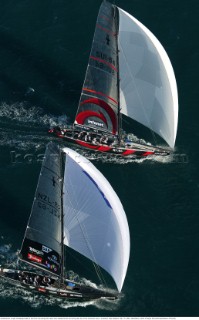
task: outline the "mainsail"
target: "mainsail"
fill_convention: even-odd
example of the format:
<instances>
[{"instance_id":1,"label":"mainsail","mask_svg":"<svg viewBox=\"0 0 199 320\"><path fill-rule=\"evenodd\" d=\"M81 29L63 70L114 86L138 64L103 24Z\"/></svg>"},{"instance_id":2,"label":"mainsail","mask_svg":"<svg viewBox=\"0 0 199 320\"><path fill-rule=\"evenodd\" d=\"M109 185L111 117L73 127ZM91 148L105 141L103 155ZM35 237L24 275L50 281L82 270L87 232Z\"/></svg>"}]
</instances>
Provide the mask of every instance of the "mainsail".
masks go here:
<instances>
[{"instance_id":1,"label":"mainsail","mask_svg":"<svg viewBox=\"0 0 199 320\"><path fill-rule=\"evenodd\" d=\"M125 277L129 260L130 244L129 228L124 210L118 197L107 180L96 168L91 162L71 149L65 148L63 150L66 154L65 170L63 191L64 195L63 203L64 205L64 226L65 236L64 240L65 244L88 258L106 270L113 278L119 291L121 290Z\"/></svg>"},{"instance_id":2,"label":"mainsail","mask_svg":"<svg viewBox=\"0 0 199 320\"><path fill-rule=\"evenodd\" d=\"M61 227L62 183L62 175L60 161L60 150L55 144L49 143L46 149L45 155L36 191L31 213L25 234L25 235L21 250L21 259L39 267L55 274L59 275L61 271L62 247L61 248L62 236Z\"/></svg>"},{"instance_id":3,"label":"mainsail","mask_svg":"<svg viewBox=\"0 0 199 320\"><path fill-rule=\"evenodd\" d=\"M103 1L98 14L94 36L87 69L76 117L75 122L76 125L83 125L87 127L91 127L103 131L107 131L113 134L118 134L118 66L117 43L117 36L118 16L116 8L110 3L106 1Z\"/></svg>"}]
</instances>

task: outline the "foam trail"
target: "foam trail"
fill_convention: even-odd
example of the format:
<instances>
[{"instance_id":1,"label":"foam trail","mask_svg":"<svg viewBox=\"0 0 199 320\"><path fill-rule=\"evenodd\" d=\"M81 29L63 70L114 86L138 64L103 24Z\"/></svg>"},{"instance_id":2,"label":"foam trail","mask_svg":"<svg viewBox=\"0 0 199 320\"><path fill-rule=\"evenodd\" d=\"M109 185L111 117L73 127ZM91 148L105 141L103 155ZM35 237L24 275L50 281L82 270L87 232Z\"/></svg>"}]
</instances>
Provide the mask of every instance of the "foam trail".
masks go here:
<instances>
[{"instance_id":1,"label":"foam trail","mask_svg":"<svg viewBox=\"0 0 199 320\"><path fill-rule=\"evenodd\" d=\"M5 123L9 121L9 124L15 123L15 125L22 125L30 127L37 126L35 127L42 126L55 126L62 123L66 123L67 122L67 118L65 115L61 116L54 116L50 114L44 114L42 108L36 107L35 106L28 108L25 103L21 102L22 103L16 103L11 105L5 104L7 103L2 103L0 107L0 123Z\"/></svg>"},{"instance_id":2,"label":"foam trail","mask_svg":"<svg viewBox=\"0 0 199 320\"><path fill-rule=\"evenodd\" d=\"M66 115L59 116L55 116L50 114L45 114L41 108L37 107L27 107L26 103L17 103L10 105L3 103L0 106L0 145L3 146L13 147L20 150L37 149L44 147L52 138L47 133L48 128L53 126L62 125L66 125L68 119Z\"/></svg>"}]
</instances>

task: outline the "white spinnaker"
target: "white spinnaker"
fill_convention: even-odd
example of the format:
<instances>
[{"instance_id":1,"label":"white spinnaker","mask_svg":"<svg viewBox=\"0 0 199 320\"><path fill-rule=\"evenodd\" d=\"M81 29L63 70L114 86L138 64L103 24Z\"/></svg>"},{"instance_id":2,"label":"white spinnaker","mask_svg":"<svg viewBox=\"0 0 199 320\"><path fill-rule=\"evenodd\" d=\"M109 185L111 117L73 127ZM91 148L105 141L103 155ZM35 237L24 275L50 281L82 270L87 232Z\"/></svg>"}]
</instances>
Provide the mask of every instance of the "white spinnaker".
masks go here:
<instances>
[{"instance_id":1,"label":"white spinnaker","mask_svg":"<svg viewBox=\"0 0 199 320\"><path fill-rule=\"evenodd\" d=\"M126 217L123 207L118 197L107 180L93 164L88 160L74 151L68 148L62 149L66 154L66 158L63 193L64 191L64 224L65 238L64 243L96 263L107 271L111 275L115 282L119 291L121 291L127 270L130 252L130 239L128 223Z\"/></svg>"},{"instance_id":2,"label":"white spinnaker","mask_svg":"<svg viewBox=\"0 0 199 320\"><path fill-rule=\"evenodd\" d=\"M119 36L118 41L119 51L120 87L120 94L121 112L149 128L161 136L169 145L172 149L174 146L177 132L178 116L178 97L176 81L173 69L171 63L167 54L163 47L158 40L145 26L132 16L118 7L119 13Z\"/></svg>"}]
</instances>

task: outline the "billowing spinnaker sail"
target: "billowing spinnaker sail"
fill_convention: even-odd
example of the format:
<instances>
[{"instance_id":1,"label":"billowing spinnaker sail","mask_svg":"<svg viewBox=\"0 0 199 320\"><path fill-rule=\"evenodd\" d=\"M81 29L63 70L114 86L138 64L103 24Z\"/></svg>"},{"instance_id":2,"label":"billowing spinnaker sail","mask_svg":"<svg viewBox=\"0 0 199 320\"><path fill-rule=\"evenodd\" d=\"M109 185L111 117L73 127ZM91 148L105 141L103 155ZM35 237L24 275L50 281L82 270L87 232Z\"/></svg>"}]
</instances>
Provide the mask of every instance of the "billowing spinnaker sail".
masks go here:
<instances>
[{"instance_id":1,"label":"billowing spinnaker sail","mask_svg":"<svg viewBox=\"0 0 199 320\"><path fill-rule=\"evenodd\" d=\"M104 1L99 10L90 56L83 86L80 100L75 122L75 124L91 127L104 131L108 131L115 135L118 131L118 122L117 118L118 110L118 100L117 77L118 68L117 53L117 32L116 28L117 20L117 16L114 7L111 3Z\"/></svg>"},{"instance_id":2,"label":"billowing spinnaker sail","mask_svg":"<svg viewBox=\"0 0 199 320\"><path fill-rule=\"evenodd\" d=\"M68 148L62 149L66 154L66 159L63 192L64 192L64 214L65 220L64 224L65 236L65 244L88 258L106 270L113 278L119 291L121 290L125 277L129 260L130 244L129 230L125 212L119 199L109 183L90 161Z\"/></svg>"},{"instance_id":3,"label":"billowing spinnaker sail","mask_svg":"<svg viewBox=\"0 0 199 320\"><path fill-rule=\"evenodd\" d=\"M157 39L148 29L132 16L123 10L119 8L119 37L118 46L119 50L120 86L120 96L121 112L149 128L158 134L172 147L174 147L177 132L178 112L178 99L176 82L172 66L165 50Z\"/></svg>"},{"instance_id":4,"label":"billowing spinnaker sail","mask_svg":"<svg viewBox=\"0 0 199 320\"><path fill-rule=\"evenodd\" d=\"M62 182L61 177L60 154L59 148L54 143L49 143L46 150L37 187L31 213L27 227L21 251L21 259L35 265L48 271L60 275L61 250L61 184Z\"/></svg>"}]
</instances>

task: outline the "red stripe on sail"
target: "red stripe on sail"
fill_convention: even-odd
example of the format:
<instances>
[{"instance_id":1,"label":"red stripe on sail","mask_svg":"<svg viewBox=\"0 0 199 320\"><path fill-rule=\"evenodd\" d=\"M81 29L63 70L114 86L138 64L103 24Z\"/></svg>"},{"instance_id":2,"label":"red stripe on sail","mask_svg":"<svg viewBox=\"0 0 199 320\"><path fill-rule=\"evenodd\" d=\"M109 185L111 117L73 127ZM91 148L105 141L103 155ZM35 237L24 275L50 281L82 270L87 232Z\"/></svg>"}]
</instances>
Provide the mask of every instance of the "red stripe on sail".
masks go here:
<instances>
[{"instance_id":1,"label":"red stripe on sail","mask_svg":"<svg viewBox=\"0 0 199 320\"><path fill-rule=\"evenodd\" d=\"M102 25L97 24L96 27L104 31L112 36L116 36L116 33L115 33L108 29L101 26Z\"/></svg>"},{"instance_id":2,"label":"red stripe on sail","mask_svg":"<svg viewBox=\"0 0 199 320\"><path fill-rule=\"evenodd\" d=\"M116 134L117 128L117 119L115 113L111 107L104 101L100 99L96 98L90 98L92 99L88 99L81 102L81 105L88 104L88 103L92 103L97 105L103 108L108 114L112 122L112 133L115 134Z\"/></svg>"},{"instance_id":3,"label":"red stripe on sail","mask_svg":"<svg viewBox=\"0 0 199 320\"><path fill-rule=\"evenodd\" d=\"M88 92L95 93L95 94L103 96L109 99L114 102L114 103L118 105L118 102L114 99L112 97L108 96L105 94L101 92L96 91L91 89L85 88L83 88L83 90Z\"/></svg>"},{"instance_id":4,"label":"red stripe on sail","mask_svg":"<svg viewBox=\"0 0 199 320\"><path fill-rule=\"evenodd\" d=\"M86 118L91 117L96 117L102 120L106 125L108 127L107 121L104 115L100 112L99 113L97 112L92 111L89 110L81 112L77 115L76 120L78 124L83 124Z\"/></svg>"},{"instance_id":5,"label":"red stripe on sail","mask_svg":"<svg viewBox=\"0 0 199 320\"><path fill-rule=\"evenodd\" d=\"M108 16L102 15L100 17L105 20L110 21L110 18L106 17Z\"/></svg>"},{"instance_id":6,"label":"red stripe on sail","mask_svg":"<svg viewBox=\"0 0 199 320\"><path fill-rule=\"evenodd\" d=\"M91 59L96 60L103 63L107 65L111 68L117 72L118 71L116 67L115 69L115 66L112 64L108 62L107 61L97 57L91 56L90 57Z\"/></svg>"}]
</instances>

